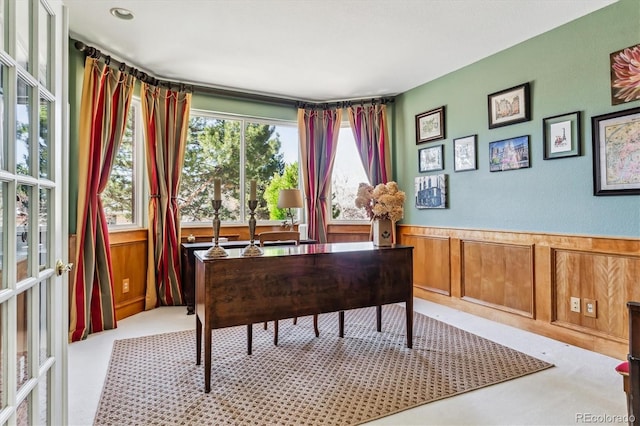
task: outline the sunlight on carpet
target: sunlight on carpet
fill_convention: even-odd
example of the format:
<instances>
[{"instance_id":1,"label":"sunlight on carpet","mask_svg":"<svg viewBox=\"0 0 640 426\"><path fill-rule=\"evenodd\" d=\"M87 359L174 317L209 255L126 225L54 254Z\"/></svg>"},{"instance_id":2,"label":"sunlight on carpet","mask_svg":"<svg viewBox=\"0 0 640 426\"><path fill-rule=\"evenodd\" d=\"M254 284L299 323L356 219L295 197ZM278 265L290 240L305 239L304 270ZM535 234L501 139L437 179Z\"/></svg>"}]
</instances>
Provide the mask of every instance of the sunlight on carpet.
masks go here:
<instances>
[{"instance_id":1,"label":"sunlight on carpet","mask_svg":"<svg viewBox=\"0 0 640 426\"><path fill-rule=\"evenodd\" d=\"M95 425L238 424L322 425L360 424L440 399L519 377L549 368L551 364L420 314L414 313L414 349L406 349L404 308L397 305L383 306L383 327L381 333L376 332L374 307L345 312L345 338L338 338L337 312L319 316L320 338L315 338L310 317L298 318L298 325L293 325L291 320L280 320L279 346L272 345L273 322L265 332L260 324L254 325L253 355L246 355L246 326L213 330L211 394L204 394L204 367L195 365L195 331L191 330L116 341L95 420Z\"/></svg>"}]
</instances>

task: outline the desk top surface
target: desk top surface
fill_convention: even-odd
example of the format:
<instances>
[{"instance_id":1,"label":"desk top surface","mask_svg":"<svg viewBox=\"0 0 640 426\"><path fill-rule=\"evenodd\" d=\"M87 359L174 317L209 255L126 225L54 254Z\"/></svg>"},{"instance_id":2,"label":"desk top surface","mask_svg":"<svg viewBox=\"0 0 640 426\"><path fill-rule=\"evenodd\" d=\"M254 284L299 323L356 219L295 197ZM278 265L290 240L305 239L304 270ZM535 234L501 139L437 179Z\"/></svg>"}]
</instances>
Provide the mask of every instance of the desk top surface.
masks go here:
<instances>
[{"instance_id":1,"label":"desk top surface","mask_svg":"<svg viewBox=\"0 0 640 426\"><path fill-rule=\"evenodd\" d=\"M288 245L270 246L260 247L263 251L263 255L259 256L243 256L244 248L234 248L226 249L228 257L211 258L205 257L206 250L196 251L194 253L197 258L204 262L244 258L256 258L320 254L337 253L361 251L365 251L403 249L412 249L413 247L399 244L383 247L374 246L372 242L350 242L346 243L334 243L314 244Z\"/></svg>"}]
</instances>

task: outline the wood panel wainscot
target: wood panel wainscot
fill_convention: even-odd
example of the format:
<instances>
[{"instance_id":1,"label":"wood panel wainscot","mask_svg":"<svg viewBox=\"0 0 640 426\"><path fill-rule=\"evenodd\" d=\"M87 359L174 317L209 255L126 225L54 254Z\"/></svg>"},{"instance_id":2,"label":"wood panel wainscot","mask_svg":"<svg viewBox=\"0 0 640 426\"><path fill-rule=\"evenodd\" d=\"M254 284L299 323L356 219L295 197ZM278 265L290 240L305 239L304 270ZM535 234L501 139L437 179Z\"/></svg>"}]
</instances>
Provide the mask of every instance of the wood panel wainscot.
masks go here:
<instances>
[{"instance_id":1,"label":"wood panel wainscot","mask_svg":"<svg viewBox=\"0 0 640 426\"><path fill-rule=\"evenodd\" d=\"M449 296L451 292L450 267L450 239L447 237L429 236L408 234L403 237L403 244L409 245L414 247L413 257L414 273L414 286L427 291L431 291Z\"/></svg>"},{"instance_id":2,"label":"wood panel wainscot","mask_svg":"<svg viewBox=\"0 0 640 426\"><path fill-rule=\"evenodd\" d=\"M576 329L595 334L613 338L626 343L628 336L628 311L623 309L628 301L640 301L640 257L557 249L552 251L553 257L555 289L554 300L554 321L559 325ZM575 298L576 307L565 301Z\"/></svg>"},{"instance_id":3,"label":"wood panel wainscot","mask_svg":"<svg viewBox=\"0 0 640 426\"><path fill-rule=\"evenodd\" d=\"M627 301L640 301L640 238L591 236L430 227L407 225L398 225L398 243L414 246L414 296L421 298L613 357L624 359L628 351L628 313L626 307ZM574 297L574 311L571 303Z\"/></svg>"},{"instance_id":4,"label":"wood panel wainscot","mask_svg":"<svg viewBox=\"0 0 640 426\"><path fill-rule=\"evenodd\" d=\"M530 318L534 318L533 246L475 241L461 241L462 262L461 267L461 297L475 303L483 304Z\"/></svg>"}]
</instances>

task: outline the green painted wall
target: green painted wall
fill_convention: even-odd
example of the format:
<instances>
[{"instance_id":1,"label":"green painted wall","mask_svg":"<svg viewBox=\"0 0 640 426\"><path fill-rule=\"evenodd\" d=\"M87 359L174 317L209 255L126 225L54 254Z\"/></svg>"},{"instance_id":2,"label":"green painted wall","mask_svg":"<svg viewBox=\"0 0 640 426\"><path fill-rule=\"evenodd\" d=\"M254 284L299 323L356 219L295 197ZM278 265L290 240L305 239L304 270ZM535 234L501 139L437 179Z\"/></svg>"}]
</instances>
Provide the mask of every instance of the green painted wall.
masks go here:
<instances>
[{"instance_id":1,"label":"green painted wall","mask_svg":"<svg viewBox=\"0 0 640 426\"><path fill-rule=\"evenodd\" d=\"M405 224L447 227L614 236L640 237L640 196L593 196L593 181L591 117L640 106L640 101L611 106L609 53L640 43L640 0L622 0L612 5L409 91L395 98L394 175L400 186L406 190L409 200L405 206ZM423 174L418 173L417 149L444 143L445 173L448 179L448 208L419 210L414 207L414 178ZM548 117L578 110L582 112L582 156L543 161L542 119ZM532 121L488 130L487 95L526 82L531 84ZM489 172L488 143L522 135L530 135L530 168L501 172ZM443 105L446 107L446 140L418 145L415 141L415 115ZM471 134L478 134L478 171L453 172L453 139Z\"/></svg>"}]
</instances>

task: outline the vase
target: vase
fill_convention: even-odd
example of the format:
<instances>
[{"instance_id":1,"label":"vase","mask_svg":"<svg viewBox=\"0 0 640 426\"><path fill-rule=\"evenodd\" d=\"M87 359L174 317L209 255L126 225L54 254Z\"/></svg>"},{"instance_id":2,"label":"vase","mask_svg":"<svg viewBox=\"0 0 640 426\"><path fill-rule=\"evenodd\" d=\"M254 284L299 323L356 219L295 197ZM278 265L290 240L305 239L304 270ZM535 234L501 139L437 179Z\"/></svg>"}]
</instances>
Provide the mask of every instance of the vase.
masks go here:
<instances>
[{"instance_id":1,"label":"vase","mask_svg":"<svg viewBox=\"0 0 640 426\"><path fill-rule=\"evenodd\" d=\"M393 242L393 228L392 230L393 225L392 221L388 219L374 219L372 225L373 242L375 246L391 246Z\"/></svg>"}]
</instances>

